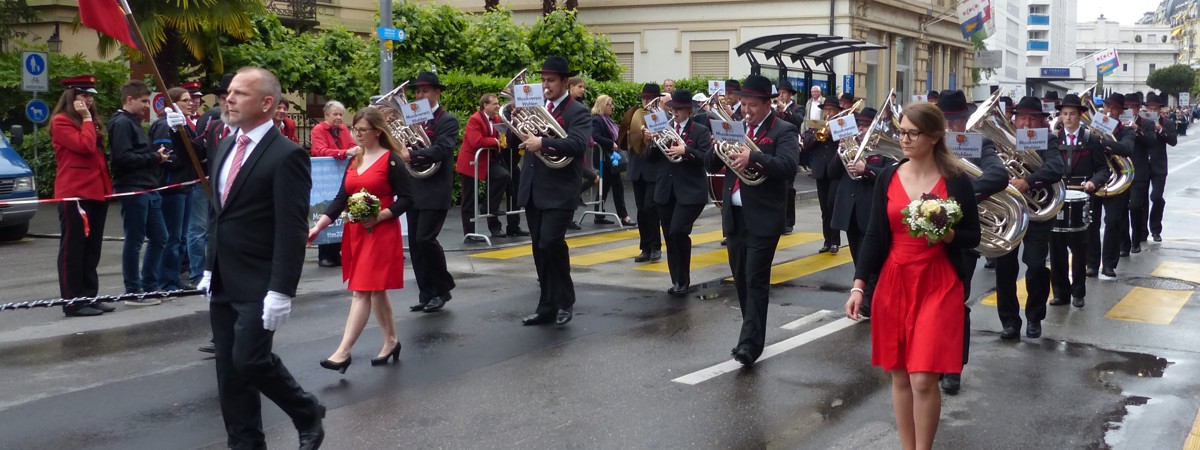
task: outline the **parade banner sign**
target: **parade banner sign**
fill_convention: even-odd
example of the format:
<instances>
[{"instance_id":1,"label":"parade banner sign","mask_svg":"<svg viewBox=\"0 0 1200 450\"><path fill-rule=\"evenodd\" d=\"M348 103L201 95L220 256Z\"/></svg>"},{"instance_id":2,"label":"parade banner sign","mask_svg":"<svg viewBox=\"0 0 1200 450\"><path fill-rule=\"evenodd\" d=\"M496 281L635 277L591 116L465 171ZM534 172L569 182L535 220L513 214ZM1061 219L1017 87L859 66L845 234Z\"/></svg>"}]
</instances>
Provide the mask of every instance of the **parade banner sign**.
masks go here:
<instances>
[{"instance_id":1,"label":"parade banner sign","mask_svg":"<svg viewBox=\"0 0 1200 450\"><path fill-rule=\"evenodd\" d=\"M1099 76L1108 76L1113 74L1119 65L1119 59L1117 50L1114 48L1110 48L1095 54L1095 62Z\"/></svg>"},{"instance_id":2,"label":"parade banner sign","mask_svg":"<svg viewBox=\"0 0 1200 450\"><path fill-rule=\"evenodd\" d=\"M652 112L643 116L645 120L647 130L652 133L659 133L664 131L668 128L669 116L664 112Z\"/></svg>"},{"instance_id":3,"label":"parade banner sign","mask_svg":"<svg viewBox=\"0 0 1200 450\"><path fill-rule=\"evenodd\" d=\"M983 137L981 133L963 133L951 132L946 134L946 141L955 155L961 158L972 158L976 159L981 158L982 153Z\"/></svg>"},{"instance_id":4,"label":"parade banner sign","mask_svg":"<svg viewBox=\"0 0 1200 450\"><path fill-rule=\"evenodd\" d=\"M1052 101L1041 101L1043 113L1054 115L1057 110L1056 103Z\"/></svg>"},{"instance_id":5,"label":"parade banner sign","mask_svg":"<svg viewBox=\"0 0 1200 450\"><path fill-rule=\"evenodd\" d=\"M1109 135L1113 134L1118 124L1117 120L1113 119L1107 115L1101 115L1093 119L1090 126L1098 131Z\"/></svg>"},{"instance_id":6,"label":"parade banner sign","mask_svg":"<svg viewBox=\"0 0 1200 450\"><path fill-rule=\"evenodd\" d=\"M514 87L514 99L517 107L524 108L542 106L546 105L542 83L518 85Z\"/></svg>"},{"instance_id":7,"label":"parade banner sign","mask_svg":"<svg viewBox=\"0 0 1200 450\"><path fill-rule=\"evenodd\" d=\"M993 32L989 26L991 19L991 0L962 0L957 7L957 13L963 38L968 40L976 33L982 30L986 29L989 35Z\"/></svg>"},{"instance_id":8,"label":"parade banner sign","mask_svg":"<svg viewBox=\"0 0 1200 450\"><path fill-rule=\"evenodd\" d=\"M847 138L855 136L858 134L857 122L853 118L839 117L839 118L829 121L827 125L830 131L830 135L834 141L840 141Z\"/></svg>"},{"instance_id":9,"label":"parade banner sign","mask_svg":"<svg viewBox=\"0 0 1200 450\"><path fill-rule=\"evenodd\" d=\"M711 119L711 124L714 136L717 140L725 142L742 142L746 137L746 132L745 125L739 121L726 121Z\"/></svg>"},{"instance_id":10,"label":"parade banner sign","mask_svg":"<svg viewBox=\"0 0 1200 450\"><path fill-rule=\"evenodd\" d=\"M1155 112L1144 111L1139 113L1139 115L1142 119L1150 121L1155 122L1159 120L1159 114Z\"/></svg>"},{"instance_id":11,"label":"parade banner sign","mask_svg":"<svg viewBox=\"0 0 1200 450\"><path fill-rule=\"evenodd\" d=\"M1048 128L1039 128L1037 129L1021 129L1017 130L1016 142L1017 150L1023 152L1038 151L1048 149L1048 140L1049 132Z\"/></svg>"},{"instance_id":12,"label":"parade banner sign","mask_svg":"<svg viewBox=\"0 0 1200 450\"><path fill-rule=\"evenodd\" d=\"M430 103L428 99L422 99L411 103L405 104L401 106L403 117L407 124L417 124L434 119Z\"/></svg>"},{"instance_id":13,"label":"parade banner sign","mask_svg":"<svg viewBox=\"0 0 1200 450\"><path fill-rule=\"evenodd\" d=\"M310 194L310 227L316 222L336 196L342 184L350 160L338 160L331 157L313 157L311 161L311 168L312 186ZM343 221L339 217L316 238L314 245L337 243L341 242L343 234Z\"/></svg>"}]
</instances>

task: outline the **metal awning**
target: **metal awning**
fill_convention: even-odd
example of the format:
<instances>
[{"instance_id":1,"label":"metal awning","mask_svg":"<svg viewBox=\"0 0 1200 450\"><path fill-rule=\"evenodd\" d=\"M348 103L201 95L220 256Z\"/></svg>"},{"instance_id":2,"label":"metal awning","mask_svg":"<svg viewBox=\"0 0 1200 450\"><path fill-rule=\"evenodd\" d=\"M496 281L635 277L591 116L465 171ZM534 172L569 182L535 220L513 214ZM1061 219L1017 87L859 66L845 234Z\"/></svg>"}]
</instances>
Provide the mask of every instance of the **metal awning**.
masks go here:
<instances>
[{"instance_id":1,"label":"metal awning","mask_svg":"<svg viewBox=\"0 0 1200 450\"><path fill-rule=\"evenodd\" d=\"M752 74L760 74L763 65L754 54L761 54L765 60L774 61L779 72L779 78L786 78L789 71L789 63L799 65L794 70L804 73L806 82L811 83L813 73L825 75L832 81L836 75L831 64L833 58L845 54L862 51L886 49L886 46L838 36L807 33L792 33L758 37L747 41L737 46L735 50L739 56L745 55L750 63Z\"/></svg>"}]
</instances>

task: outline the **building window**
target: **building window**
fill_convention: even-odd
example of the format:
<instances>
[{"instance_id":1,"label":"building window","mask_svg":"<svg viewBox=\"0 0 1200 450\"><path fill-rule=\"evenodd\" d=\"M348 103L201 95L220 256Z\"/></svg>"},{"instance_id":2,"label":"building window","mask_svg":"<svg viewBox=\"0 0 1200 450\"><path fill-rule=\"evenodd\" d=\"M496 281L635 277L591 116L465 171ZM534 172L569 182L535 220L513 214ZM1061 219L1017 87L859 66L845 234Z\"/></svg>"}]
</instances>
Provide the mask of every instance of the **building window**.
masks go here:
<instances>
[{"instance_id":1,"label":"building window","mask_svg":"<svg viewBox=\"0 0 1200 450\"><path fill-rule=\"evenodd\" d=\"M1127 72L1128 70L1128 64L1126 63L1127 64L1122 64L1122 70L1123 72Z\"/></svg>"},{"instance_id":2,"label":"building window","mask_svg":"<svg viewBox=\"0 0 1200 450\"><path fill-rule=\"evenodd\" d=\"M728 40L701 40L690 42L690 77L728 78L729 74L730 45Z\"/></svg>"},{"instance_id":3,"label":"building window","mask_svg":"<svg viewBox=\"0 0 1200 450\"><path fill-rule=\"evenodd\" d=\"M1149 66L1149 72L1153 73L1156 69L1156 64L1154 63L1150 63Z\"/></svg>"},{"instance_id":4,"label":"building window","mask_svg":"<svg viewBox=\"0 0 1200 450\"><path fill-rule=\"evenodd\" d=\"M624 70L622 71L621 80L629 82L635 81L634 48L635 43L629 42L613 42L612 48L616 56L618 64L622 66Z\"/></svg>"},{"instance_id":5,"label":"building window","mask_svg":"<svg viewBox=\"0 0 1200 450\"><path fill-rule=\"evenodd\" d=\"M1155 42L1157 38L1157 35L1155 34L1149 34L1148 37L1147 41L1151 43Z\"/></svg>"}]
</instances>

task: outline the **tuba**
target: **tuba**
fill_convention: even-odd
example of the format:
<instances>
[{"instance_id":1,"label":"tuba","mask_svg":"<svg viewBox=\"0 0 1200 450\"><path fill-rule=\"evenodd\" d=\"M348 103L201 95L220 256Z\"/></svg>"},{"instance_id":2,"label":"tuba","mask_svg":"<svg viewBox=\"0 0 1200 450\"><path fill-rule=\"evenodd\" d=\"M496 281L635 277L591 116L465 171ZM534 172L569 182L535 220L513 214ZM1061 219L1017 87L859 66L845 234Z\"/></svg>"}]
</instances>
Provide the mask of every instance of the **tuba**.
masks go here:
<instances>
[{"instance_id":1,"label":"tuba","mask_svg":"<svg viewBox=\"0 0 1200 450\"><path fill-rule=\"evenodd\" d=\"M682 138L672 127L668 127L662 131L654 134L652 144L658 148L670 163L678 163L683 161L683 156L673 157L667 154L667 150L679 142L683 142ZM668 115L659 105L661 97L653 100L646 108L648 114L657 114Z\"/></svg>"},{"instance_id":2,"label":"tuba","mask_svg":"<svg viewBox=\"0 0 1200 450\"><path fill-rule=\"evenodd\" d=\"M880 154L898 161L904 158L903 151L899 144L898 132L899 108L895 105L893 96L889 95L863 137L861 142L855 137L846 139L839 143L838 157L847 169L847 173L852 180L861 180L863 175L855 175L849 172L849 168L872 154Z\"/></svg>"},{"instance_id":3,"label":"tuba","mask_svg":"<svg viewBox=\"0 0 1200 450\"><path fill-rule=\"evenodd\" d=\"M1016 151L1016 131L1011 123L1001 112L999 105L1000 92L998 91L981 104L979 108L968 120L967 131L980 133L992 140L996 148L996 152L1005 166L1011 178L1025 178L1040 168L1044 164L1039 154L1033 151L1027 152ZM1043 222L1054 219L1062 208L1066 193L1064 185L1061 180L1048 187L1032 189L1022 194L1029 207L1029 220L1036 222Z\"/></svg>"},{"instance_id":4,"label":"tuba","mask_svg":"<svg viewBox=\"0 0 1200 450\"><path fill-rule=\"evenodd\" d=\"M725 164L727 168L739 178L743 184L750 186L757 186L766 181L766 173L749 166L740 171L733 168L729 154L739 152L741 145L745 145L752 152L762 152L753 142L747 138L738 143L714 140L714 153ZM715 92L701 107L712 106L709 111L722 121L733 122L732 118L728 115L722 106L725 97Z\"/></svg>"},{"instance_id":5,"label":"tuba","mask_svg":"<svg viewBox=\"0 0 1200 450\"><path fill-rule=\"evenodd\" d=\"M1008 185L1005 190L980 200L977 205L981 232L980 244L975 249L981 256L994 258L1010 253L1020 244L1028 228L1029 220L1028 208L1022 195L1015 187ZM977 166L966 159L960 158L959 163L965 173L976 179L982 175L982 170Z\"/></svg>"},{"instance_id":6,"label":"tuba","mask_svg":"<svg viewBox=\"0 0 1200 450\"><path fill-rule=\"evenodd\" d=\"M521 108L515 107L515 100L514 89L529 89L526 79L527 70L522 69L505 87L499 95L510 101L501 106L500 113L501 121L522 140L532 136L537 136L557 138L567 138L567 133L558 123L551 113L542 105ZM573 161L572 157L546 155L541 152L532 152L535 156L552 169L558 169L568 166Z\"/></svg>"},{"instance_id":7,"label":"tuba","mask_svg":"<svg viewBox=\"0 0 1200 450\"><path fill-rule=\"evenodd\" d=\"M1099 197L1109 197L1118 195L1126 191L1132 184L1134 167L1130 158L1118 155L1111 152L1106 152L1106 162L1110 171L1109 177L1104 186L1099 188L1094 194ZM1090 88L1081 100L1086 109L1081 116L1081 120L1089 124L1090 131L1097 133L1104 143L1115 142L1116 138L1110 133L1101 132L1090 125L1093 119L1103 114L1095 105Z\"/></svg>"},{"instance_id":8,"label":"tuba","mask_svg":"<svg viewBox=\"0 0 1200 450\"><path fill-rule=\"evenodd\" d=\"M412 150L422 150L431 147L431 142L423 127L419 124L410 125L405 122L401 108L409 103L404 94L408 81L396 88L379 98L372 106L378 107L383 111L387 121L389 133L393 139ZM411 176L417 179L428 178L438 171L443 163L439 161L431 163L415 165L411 163L405 165Z\"/></svg>"}]
</instances>

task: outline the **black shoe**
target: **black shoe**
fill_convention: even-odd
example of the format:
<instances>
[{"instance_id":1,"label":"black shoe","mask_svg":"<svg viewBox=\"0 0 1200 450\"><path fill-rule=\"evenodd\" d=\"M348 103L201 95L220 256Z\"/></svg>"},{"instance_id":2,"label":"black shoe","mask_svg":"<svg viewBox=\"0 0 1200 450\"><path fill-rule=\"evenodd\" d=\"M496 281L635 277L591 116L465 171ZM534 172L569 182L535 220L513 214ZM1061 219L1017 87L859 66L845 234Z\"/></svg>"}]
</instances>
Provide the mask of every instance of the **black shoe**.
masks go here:
<instances>
[{"instance_id":1,"label":"black shoe","mask_svg":"<svg viewBox=\"0 0 1200 450\"><path fill-rule=\"evenodd\" d=\"M104 313L98 309L89 306L85 306L69 311L64 311L64 314L68 317L81 317L98 316Z\"/></svg>"},{"instance_id":2,"label":"black shoe","mask_svg":"<svg viewBox=\"0 0 1200 450\"><path fill-rule=\"evenodd\" d=\"M573 312L566 310L560 310L557 314L555 321L555 325L564 325L568 323L572 320L573 316Z\"/></svg>"},{"instance_id":3,"label":"black shoe","mask_svg":"<svg viewBox=\"0 0 1200 450\"><path fill-rule=\"evenodd\" d=\"M301 427L297 427L299 439L299 450L317 450L321 445L325 436L325 432L323 428L323 420L326 410L324 406L317 404L318 409L313 421L305 426Z\"/></svg>"},{"instance_id":4,"label":"black shoe","mask_svg":"<svg viewBox=\"0 0 1200 450\"><path fill-rule=\"evenodd\" d=\"M1152 237L1153 241L1159 243L1163 242L1162 241L1162 238L1160 234L1154 234Z\"/></svg>"},{"instance_id":5,"label":"black shoe","mask_svg":"<svg viewBox=\"0 0 1200 450\"><path fill-rule=\"evenodd\" d=\"M733 359L740 363L744 366L752 366L756 359L752 356L748 350L741 347L733 349L732 353Z\"/></svg>"},{"instance_id":6,"label":"black shoe","mask_svg":"<svg viewBox=\"0 0 1200 450\"><path fill-rule=\"evenodd\" d=\"M1096 278L1098 275L1098 270L1090 267L1085 270L1085 276L1091 278Z\"/></svg>"},{"instance_id":7,"label":"black shoe","mask_svg":"<svg viewBox=\"0 0 1200 450\"><path fill-rule=\"evenodd\" d=\"M507 237L507 236L502 227L497 226L495 227L489 227L489 231L492 238L503 238Z\"/></svg>"},{"instance_id":8,"label":"black shoe","mask_svg":"<svg viewBox=\"0 0 1200 450\"><path fill-rule=\"evenodd\" d=\"M1026 331L1026 336L1030 338L1040 338L1042 331L1040 321L1030 321L1027 326Z\"/></svg>"},{"instance_id":9,"label":"black shoe","mask_svg":"<svg viewBox=\"0 0 1200 450\"><path fill-rule=\"evenodd\" d=\"M427 303L418 303L418 304L410 306L410 311L414 312L423 311Z\"/></svg>"},{"instance_id":10,"label":"black shoe","mask_svg":"<svg viewBox=\"0 0 1200 450\"><path fill-rule=\"evenodd\" d=\"M863 303L860 307L859 313L861 318L870 318L871 312L871 305L868 303Z\"/></svg>"},{"instance_id":11,"label":"black shoe","mask_svg":"<svg viewBox=\"0 0 1200 450\"><path fill-rule=\"evenodd\" d=\"M1009 340L1018 339L1020 332L1019 327L1004 327L1000 334L1000 338L1004 340Z\"/></svg>"},{"instance_id":12,"label":"black shoe","mask_svg":"<svg viewBox=\"0 0 1200 450\"><path fill-rule=\"evenodd\" d=\"M522 319L522 324L526 326L546 324L550 323L555 321L555 315L551 314L533 314L526 317Z\"/></svg>"},{"instance_id":13,"label":"black shoe","mask_svg":"<svg viewBox=\"0 0 1200 450\"><path fill-rule=\"evenodd\" d=\"M1135 253L1140 253L1142 250L1140 244L1133 244L1130 250L1130 253L1137 254Z\"/></svg>"},{"instance_id":14,"label":"black shoe","mask_svg":"<svg viewBox=\"0 0 1200 450\"><path fill-rule=\"evenodd\" d=\"M98 310L105 313L117 311L115 307L107 303L101 302L95 302L89 305L89 306Z\"/></svg>"},{"instance_id":15,"label":"black shoe","mask_svg":"<svg viewBox=\"0 0 1200 450\"><path fill-rule=\"evenodd\" d=\"M398 363L399 360L398 357L402 346L398 341L396 345L392 351L382 357L372 358L369 363L373 366L387 365L392 358Z\"/></svg>"},{"instance_id":16,"label":"black shoe","mask_svg":"<svg viewBox=\"0 0 1200 450\"><path fill-rule=\"evenodd\" d=\"M832 246L827 245L823 245L823 246L819 248L818 253L826 253L830 251L831 247Z\"/></svg>"},{"instance_id":17,"label":"black shoe","mask_svg":"<svg viewBox=\"0 0 1200 450\"><path fill-rule=\"evenodd\" d=\"M784 234L791 234L793 231L793 227L791 226L787 226L784 230Z\"/></svg>"},{"instance_id":18,"label":"black shoe","mask_svg":"<svg viewBox=\"0 0 1200 450\"><path fill-rule=\"evenodd\" d=\"M615 224L614 221L603 216L595 216L593 222L598 225L606 225Z\"/></svg>"},{"instance_id":19,"label":"black shoe","mask_svg":"<svg viewBox=\"0 0 1200 450\"><path fill-rule=\"evenodd\" d=\"M661 261L662 257L662 252L659 250L655 250L650 253L650 261L653 262L657 262Z\"/></svg>"},{"instance_id":20,"label":"black shoe","mask_svg":"<svg viewBox=\"0 0 1200 450\"><path fill-rule=\"evenodd\" d=\"M1073 307L1079 308L1083 308L1085 305L1085 299L1082 297L1075 297L1072 301L1071 303Z\"/></svg>"},{"instance_id":21,"label":"black shoe","mask_svg":"<svg viewBox=\"0 0 1200 450\"><path fill-rule=\"evenodd\" d=\"M573 221L568 223L567 228L571 230L582 230L582 227L577 223Z\"/></svg>"},{"instance_id":22,"label":"black shoe","mask_svg":"<svg viewBox=\"0 0 1200 450\"><path fill-rule=\"evenodd\" d=\"M488 241L482 236L476 235L472 235L470 236L466 236L466 241L469 242L475 242L484 243ZM497 237L495 236L493 235L493 237Z\"/></svg>"},{"instance_id":23,"label":"black shoe","mask_svg":"<svg viewBox=\"0 0 1200 450\"><path fill-rule=\"evenodd\" d=\"M1071 302L1065 298L1059 297L1055 297L1047 304L1054 306L1061 306L1070 304Z\"/></svg>"},{"instance_id":24,"label":"black shoe","mask_svg":"<svg viewBox=\"0 0 1200 450\"><path fill-rule=\"evenodd\" d=\"M622 219L621 223L623 226L630 227L634 227L638 225L635 221L631 220Z\"/></svg>"},{"instance_id":25,"label":"black shoe","mask_svg":"<svg viewBox=\"0 0 1200 450\"><path fill-rule=\"evenodd\" d=\"M342 374L344 374L350 365L352 361L352 357L348 357L345 361L339 362L334 362L328 359L320 361L320 366L327 369L331 370L335 370Z\"/></svg>"},{"instance_id":26,"label":"black shoe","mask_svg":"<svg viewBox=\"0 0 1200 450\"><path fill-rule=\"evenodd\" d=\"M634 262L640 263L649 261L650 257L650 252L644 251L641 252L641 253L634 258Z\"/></svg>"},{"instance_id":27,"label":"black shoe","mask_svg":"<svg viewBox=\"0 0 1200 450\"><path fill-rule=\"evenodd\" d=\"M1119 256L1122 257L1129 257L1130 255L1130 250L1128 249L1124 249L1119 252Z\"/></svg>"},{"instance_id":28,"label":"black shoe","mask_svg":"<svg viewBox=\"0 0 1200 450\"><path fill-rule=\"evenodd\" d=\"M984 268L987 269L994 269L996 265L995 260L994 258L986 258L985 261Z\"/></svg>"},{"instance_id":29,"label":"black shoe","mask_svg":"<svg viewBox=\"0 0 1200 450\"><path fill-rule=\"evenodd\" d=\"M683 297L687 295L691 287L687 285L682 285L676 284L667 290L667 293L673 296L678 297Z\"/></svg>"},{"instance_id":30,"label":"black shoe","mask_svg":"<svg viewBox=\"0 0 1200 450\"><path fill-rule=\"evenodd\" d=\"M1117 278L1114 270L1110 268L1103 268L1100 273L1099 278L1101 280L1114 280Z\"/></svg>"},{"instance_id":31,"label":"black shoe","mask_svg":"<svg viewBox=\"0 0 1200 450\"><path fill-rule=\"evenodd\" d=\"M523 237L530 236L529 232L519 228L509 227L506 234L509 237Z\"/></svg>"},{"instance_id":32,"label":"black shoe","mask_svg":"<svg viewBox=\"0 0 1200 450\"><path fill-rule=\"evenodd\" d=\"M331 259L320 259L317 264L321 267L336 267L340 266L340 263Z\"/></svg>"},{"instance_id":33,"label":"black shoe","mask_svg":"<svg viewBox=\"0 0 1200 450\"><path fill-rule=\"evenodd\" d=\"M727 239L725 238L723 238L720 243L721 246L727 246Z\"/></svg>"},{"instance_id":34,"label":"black shoe","mask_svg":"<svg viewBox=\"0 0 1200 450\"><path fill-rule=\"evenodd\" d=\"M425 312L435 312L441 310L445 305L453 296L448 292L442 295L433 297L422 309Z\"/></svg>"},{"instance_id":35,"label":"black shoe","mask_svg":"<svg viewBox=\"0 0 1200 450\"><path fill-rule=\"evenodd\" d=\"M829 249L829 253L833 255L835 255L839 252L840 246L841 245L831 245Z\"/></svg>"},{"instance_id":36,"label":"black shoe","mask_svg":"<svg viewBox=\"0 0 1200 450\"><path fill-rule=\"evenodd\" d=\"M197 350L201 352L215 354L215 343L212 341L210 341L205 344L201 345Z\"/></svg>"},{"instance_id":37,"label":"black shoe","mask_svg":"<svg viewBox=\"0 0 1200 450\"><path fill-rule=\"evenodd\" d=\"M959 392L961 385L961 374L953 373L948 373L943 375L939 383L941 390L948 395L955 395Z\"/></svg>"}]
</instances>

